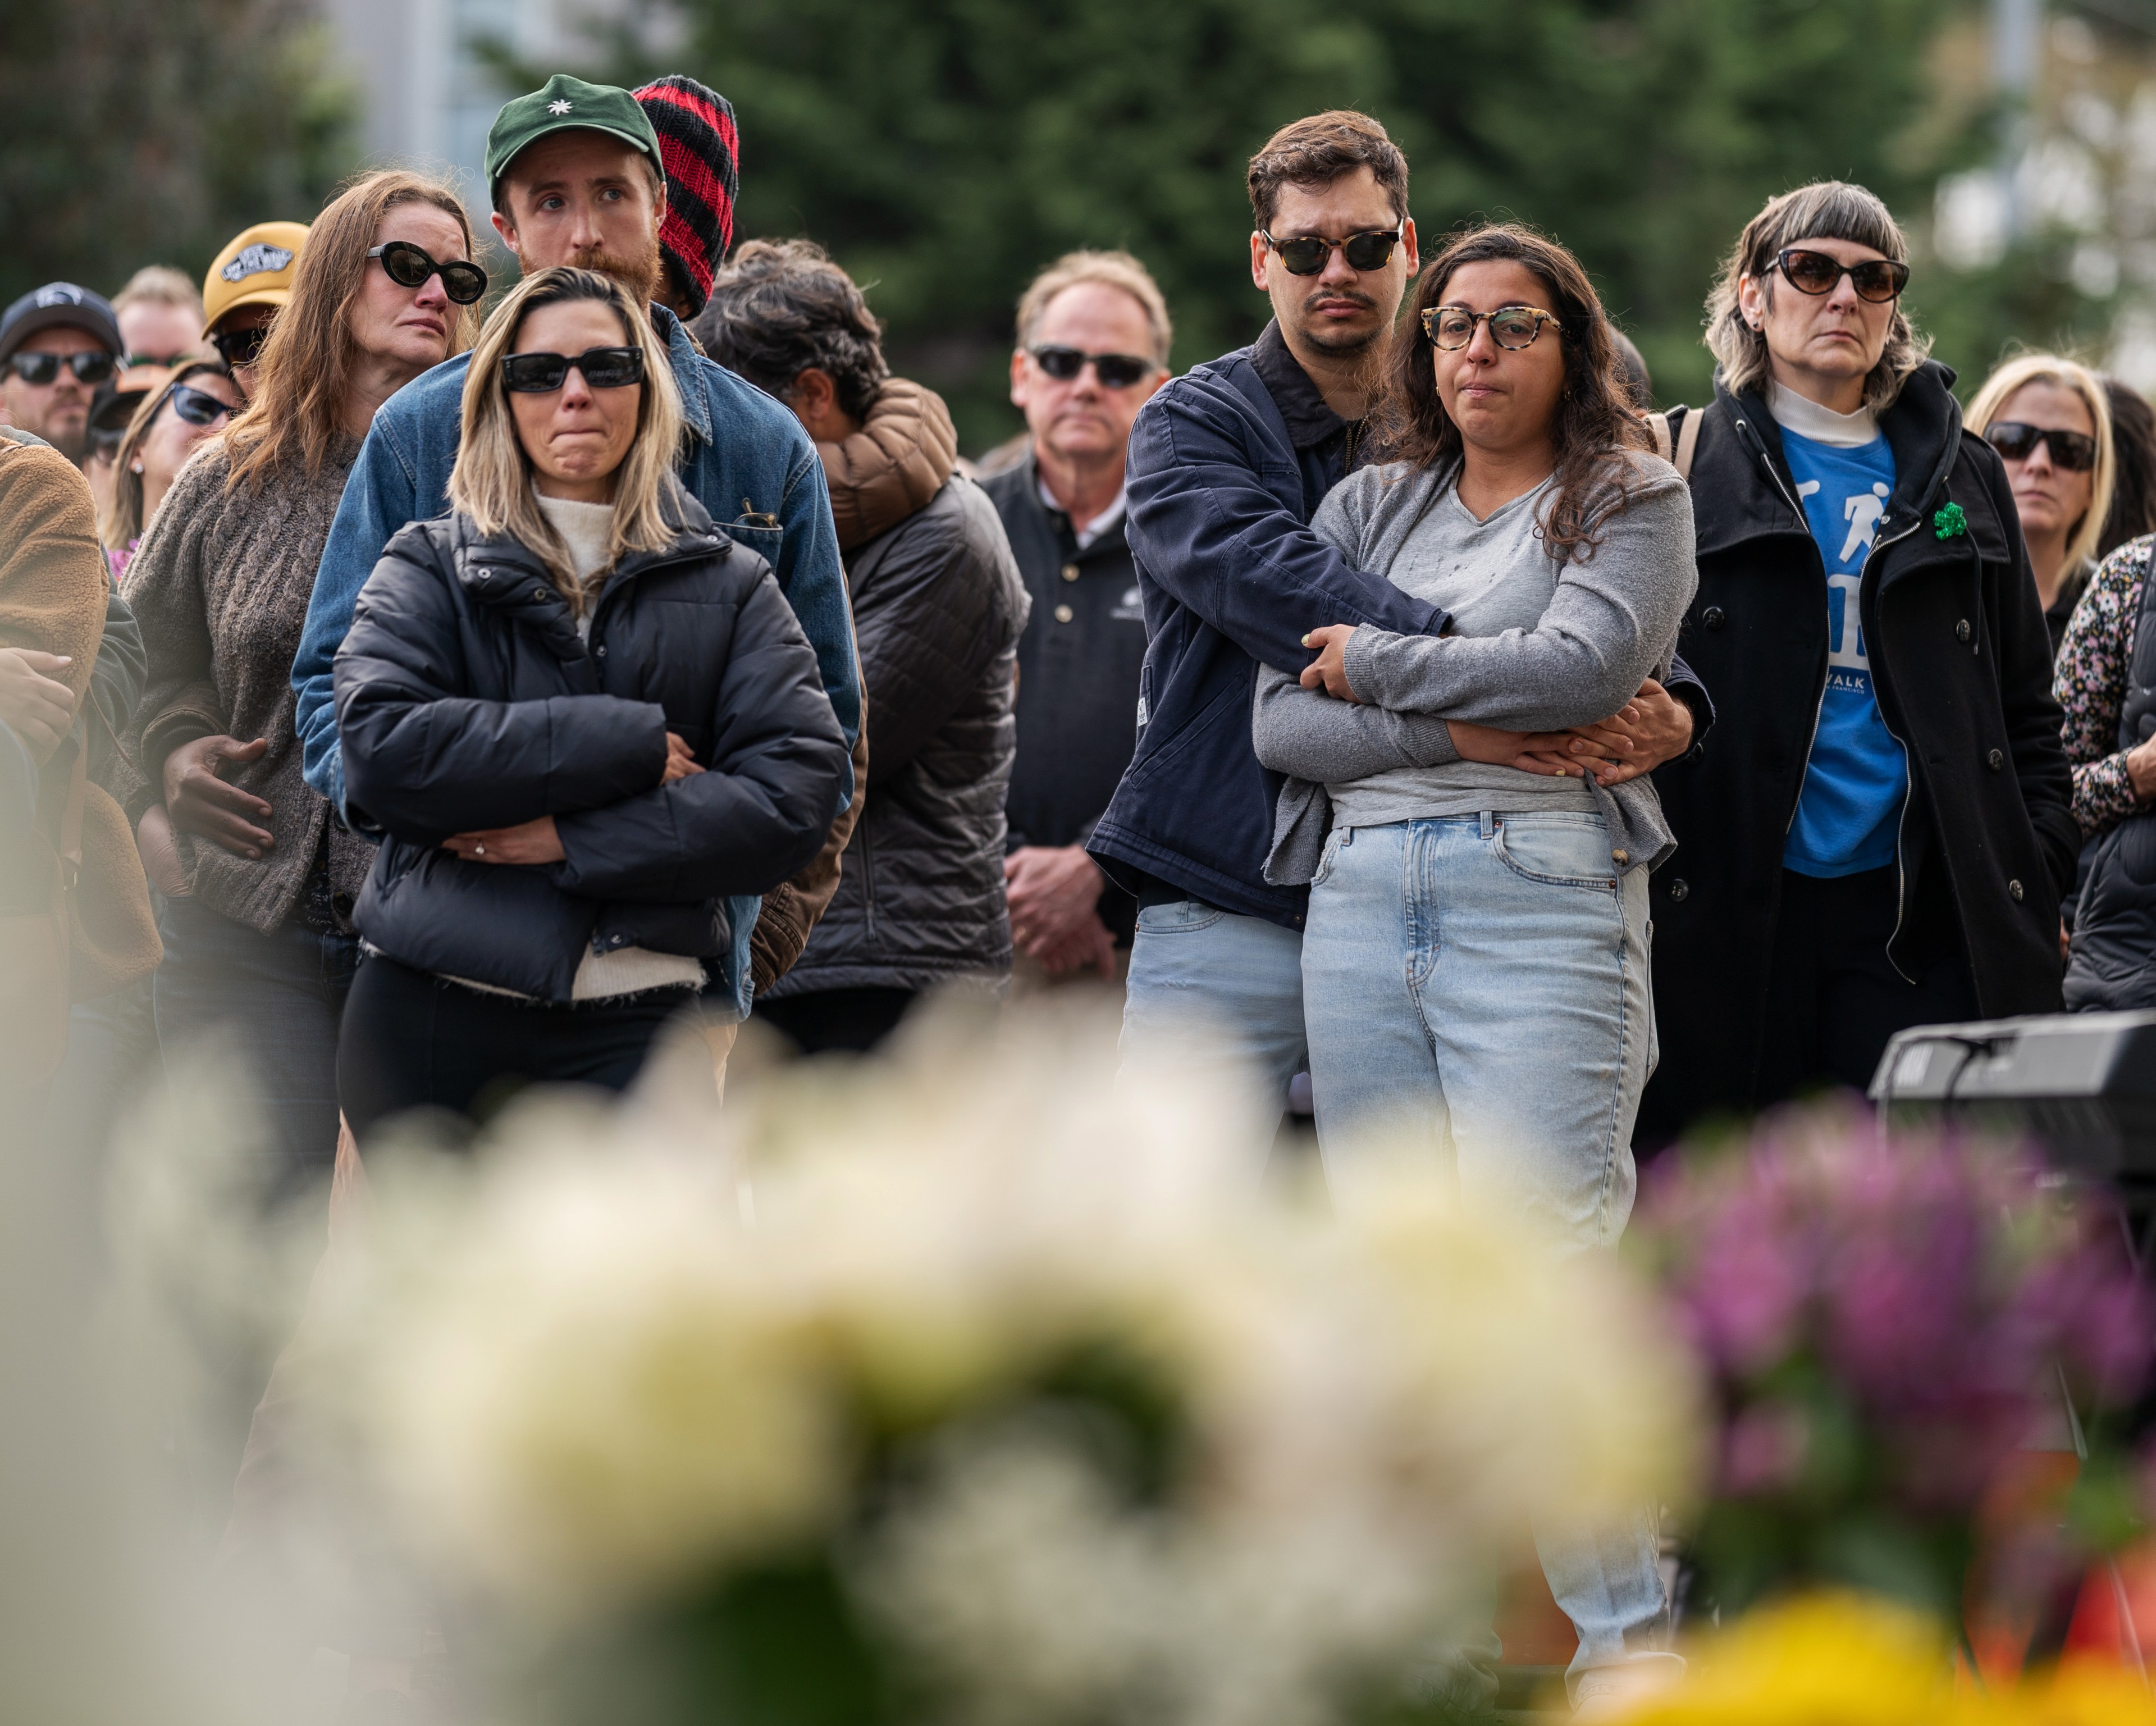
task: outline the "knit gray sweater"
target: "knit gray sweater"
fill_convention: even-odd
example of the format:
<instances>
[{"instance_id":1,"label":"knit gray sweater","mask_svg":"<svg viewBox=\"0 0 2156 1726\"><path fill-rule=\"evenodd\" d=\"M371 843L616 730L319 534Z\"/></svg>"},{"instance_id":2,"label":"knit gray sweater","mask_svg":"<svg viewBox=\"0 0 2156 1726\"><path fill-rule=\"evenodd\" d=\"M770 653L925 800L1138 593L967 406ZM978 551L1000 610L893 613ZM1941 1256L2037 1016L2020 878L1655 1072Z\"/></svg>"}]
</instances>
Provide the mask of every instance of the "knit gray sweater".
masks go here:
<instances>
[{"instance_id":1,"label":"knit gray sweater","mask_svg":"<svg viewBox=\"0 0 2156 1726\"><path fill-rule=\"evenodd\" d=\"M146 796L161 797L163 762L179 744L213 733L269 740L264 758L228 772L228 780L269 802L274 845L259 861L239 856L208 840L178 835L177 849L198 902L252 928L268 933L291 915L317 855L324 850L332 888L356 897L371 866L374 846L330 819L327 803L303 783L290 676L317 566L360 440L341 435L318 473L279 473L259 487L225 488L229 465L221 439L205 444L177 475L124 577L121 591L139 619L149 660L148 683L124 748L147 780Z\"/></svg>"},{"instance_id":2,"label":"knit gray sweater","mask_svg":"<svg viewBox=\"0 0 2156 1726\"><path fill-rule=\"evenodd\" d=\"M1280 797L1266 879L1277 886L1308 882L1335 817L1327 785L1368 822L1459 812L1468 804L1499 810L1558 806L1592 808L1604 816L1617 869L1656 866L1675 849L1650 779L1641 777L1609 792L1589 781L1543 782L1522 772L1460 763L1445 722L1454 719L1517 730L1555 730L1596 721L1619 710L1649 676L1666 678L1680 622L1697 584L1689 489L1671 467L1651 456L1634 454L1626 504L1597 523L1599 546L1588 559L1496 573L1496 579L1529 583L1530 593L1487 593L1455 613L1454 633L1438 638L1404 636L1365 626L1350 638L1345 669L1359 704L1301 689L1293 674L1260 665L1254 707L1254 741L1261 763L1289 776ZM1457 551L1478 539L1473 521L1450 496L1455 471L1421 473L1395 464L1353 473L1324 500L1312 526L1358 566L1414 589L1448 567L1458 580Z\"/></svg>"}]
</instances>

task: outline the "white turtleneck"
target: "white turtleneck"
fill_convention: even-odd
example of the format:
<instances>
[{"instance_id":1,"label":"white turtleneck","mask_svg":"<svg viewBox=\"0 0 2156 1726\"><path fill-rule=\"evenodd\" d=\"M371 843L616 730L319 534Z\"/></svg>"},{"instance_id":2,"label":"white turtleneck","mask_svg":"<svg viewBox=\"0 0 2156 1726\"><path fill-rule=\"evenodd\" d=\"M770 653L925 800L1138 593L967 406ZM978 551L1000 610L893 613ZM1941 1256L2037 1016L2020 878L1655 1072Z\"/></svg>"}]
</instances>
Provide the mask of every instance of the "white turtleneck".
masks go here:
<instances>
[{"instance_id":1,"label":"white turtleneck","mask_svg":"<svg viewBox=\"0 0 2156 1726\"><path fill-rule=\"evenodd\" d=\"M1854 449L1870 444L1880 435L1876 413L1866 404L1851 414L1840 414L1777 383L1772 383L1768 396L1769 410L1779 425L1815 442L1836 448Z\"/></svg>"}]
</instances>

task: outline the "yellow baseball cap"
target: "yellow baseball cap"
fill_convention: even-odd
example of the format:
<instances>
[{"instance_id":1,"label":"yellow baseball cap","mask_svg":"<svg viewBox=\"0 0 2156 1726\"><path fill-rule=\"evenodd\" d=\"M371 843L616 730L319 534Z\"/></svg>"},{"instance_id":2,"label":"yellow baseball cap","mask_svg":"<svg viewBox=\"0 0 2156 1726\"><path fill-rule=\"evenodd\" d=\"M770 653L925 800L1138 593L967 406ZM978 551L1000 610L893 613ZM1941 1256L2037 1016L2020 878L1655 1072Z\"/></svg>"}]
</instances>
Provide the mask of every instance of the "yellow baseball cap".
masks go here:
<instances>
[{"instance_id":1,"label":"yellow baseball cap","mask_svg":"<svg viewBox=\"0 0 2156 1726\"><path fill-rule=\"evenodd\" d=\"M289 301L299 256L309 230L306 224L290 222L268 222L250 226L237 236L218 254L205 277L203 295L206 319L203 335L207 338L227 314L242 306L264 305L280 307Z\"/></svg>"}]
</instances>

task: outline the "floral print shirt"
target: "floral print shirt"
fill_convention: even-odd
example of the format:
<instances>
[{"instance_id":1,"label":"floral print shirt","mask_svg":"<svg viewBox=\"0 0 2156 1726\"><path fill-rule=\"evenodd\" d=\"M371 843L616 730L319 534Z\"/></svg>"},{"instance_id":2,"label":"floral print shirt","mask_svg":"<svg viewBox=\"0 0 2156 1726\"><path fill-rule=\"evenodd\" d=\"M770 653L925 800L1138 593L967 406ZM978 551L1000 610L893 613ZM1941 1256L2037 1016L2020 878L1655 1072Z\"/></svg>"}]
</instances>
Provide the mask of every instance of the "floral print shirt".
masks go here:
<instances>
[{"instance_id":1,"label":"floral print shirt","mask_svg":"<svg viewBox=\"0 0 2156 1726\"><path fill-rule=\"evenodd\" d=\"M2086 840L2095 838L2146 807L2136 796L2129 778L2126 753L2117 748L2121 716L2128 693L2135 628L2156 550L2156 534L2137 538L2118 547L2097 569L2073 614L2060 645L2055 670L2054 694L2065 712L2061 743L2072 773L2072 810Z\"/></svg>"}]
</instances>

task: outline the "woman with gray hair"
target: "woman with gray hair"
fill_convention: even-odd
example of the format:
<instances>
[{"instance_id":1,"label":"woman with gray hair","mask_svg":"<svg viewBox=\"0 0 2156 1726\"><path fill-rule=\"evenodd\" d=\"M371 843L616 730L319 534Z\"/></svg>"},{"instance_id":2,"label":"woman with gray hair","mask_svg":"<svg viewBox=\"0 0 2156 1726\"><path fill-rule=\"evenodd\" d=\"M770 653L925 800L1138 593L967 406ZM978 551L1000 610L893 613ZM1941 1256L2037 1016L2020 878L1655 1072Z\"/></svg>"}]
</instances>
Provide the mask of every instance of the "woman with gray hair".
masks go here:
<instances>
[{"instance_id":1,"label":"woman with gray hair","mask_svg":"<svg viewBox=\"0 0 2156 1726\"><path fill-rule=\"evenodd\" d=\"M1684 622L1683 651L1717 701L1717 727L1704 749L1657 773L1663 808L1680 849L1651 883L1656 994L1663 1059L1641 1107L1642 1138L1665 1142L1708 1112L1751 1110L1822 1086L1866 1086L1892 1033L1913 1024L2058 1009L2061 1000L2059 894L2071 881L2079 842L2050 682L2050 640L2000 455L1964 425L1947 370L1933 362L1901 306L1911 272L1905 237L1882 202L1861 187L1828 181L1773 198L1743 232L1709 300L1707 341L1719 364L1711 404L1671 414L1671 444L1693 485L1699 586Z\"/></svg>"}]
</instances>

